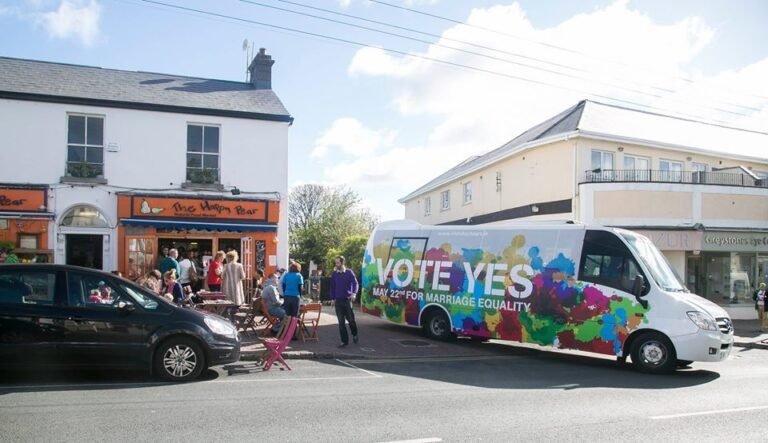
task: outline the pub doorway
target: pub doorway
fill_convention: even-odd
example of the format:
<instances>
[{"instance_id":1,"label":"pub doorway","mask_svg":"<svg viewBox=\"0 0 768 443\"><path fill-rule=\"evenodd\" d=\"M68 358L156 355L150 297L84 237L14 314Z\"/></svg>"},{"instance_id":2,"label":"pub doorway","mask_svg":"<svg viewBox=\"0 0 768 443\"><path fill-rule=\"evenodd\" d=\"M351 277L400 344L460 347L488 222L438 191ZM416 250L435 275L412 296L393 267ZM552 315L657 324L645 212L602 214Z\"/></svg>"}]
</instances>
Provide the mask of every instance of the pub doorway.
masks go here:
<instances>
[{"instance_id":1,"label":"pub doorway","mask_svg":"<svg viewBox=\"0 0 768 443\"><path fill-rule=\"evenodd\" d=\"M103 235L79 234L66 234L66 251L65 264L79 266L100 270L103 269Z\"/></svg>"}]
</instances>

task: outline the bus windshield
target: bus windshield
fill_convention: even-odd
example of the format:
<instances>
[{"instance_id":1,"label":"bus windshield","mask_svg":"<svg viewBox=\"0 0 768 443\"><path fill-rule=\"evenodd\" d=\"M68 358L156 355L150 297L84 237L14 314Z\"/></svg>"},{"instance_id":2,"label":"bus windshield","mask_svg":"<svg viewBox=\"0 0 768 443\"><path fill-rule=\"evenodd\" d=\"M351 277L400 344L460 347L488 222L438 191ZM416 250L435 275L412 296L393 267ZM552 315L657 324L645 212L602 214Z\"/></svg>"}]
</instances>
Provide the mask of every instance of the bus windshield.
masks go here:
<instances>
[{"instance_id":1,"label":"bus windshield","mask_svg":"<svg viewBox=\"0 0 768 443\"><path fill-rule=\"evenodd\" d=\"M639 260L643 262L654 280L663 290L673 292L688 292L688 291L674 272L666 258L650 240L645 237L636 235L630 232L624 231L619 231L619 234L626 240L630 247L637 256Z\"/></svg>"}]
</instances>

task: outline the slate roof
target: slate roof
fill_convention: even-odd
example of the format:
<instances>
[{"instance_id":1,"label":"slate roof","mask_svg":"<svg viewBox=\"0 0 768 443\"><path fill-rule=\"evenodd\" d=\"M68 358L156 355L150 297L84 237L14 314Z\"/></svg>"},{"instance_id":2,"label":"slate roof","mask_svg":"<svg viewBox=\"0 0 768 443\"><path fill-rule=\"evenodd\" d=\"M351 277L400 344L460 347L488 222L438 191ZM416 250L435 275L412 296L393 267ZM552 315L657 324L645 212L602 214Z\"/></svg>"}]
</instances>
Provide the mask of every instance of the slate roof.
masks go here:
<instances>
[{"instance_id":1,"label":"slate roof","mask_svg":"<svg viewBox=\"0 0 768 443\"><path fill-rule=\"evenodd\" d=\"M215 115L282 121L293 121L288 112L272 89L256 89L249 83L135 71L131 71L3 57L0 57L0 97L13 99L82 104L134 109L149 109L161 111Z\"/></svg>"},{"instance_id":2,"label":"slate roof","mask_svg":"<svg viewBox=\"0 0 768 443\"><path fill-rule=\"evenodd\" d=\"M574 106L529 129L502 146L483 155L469 158L399 200L403 203L505 158L530 145L550 137L572 133L576 136L604 138L643 145L656 145L670 149L724 156L768 164L768 132L741 129L606 104L584 99Z\"/></svg>"}]
</instances>

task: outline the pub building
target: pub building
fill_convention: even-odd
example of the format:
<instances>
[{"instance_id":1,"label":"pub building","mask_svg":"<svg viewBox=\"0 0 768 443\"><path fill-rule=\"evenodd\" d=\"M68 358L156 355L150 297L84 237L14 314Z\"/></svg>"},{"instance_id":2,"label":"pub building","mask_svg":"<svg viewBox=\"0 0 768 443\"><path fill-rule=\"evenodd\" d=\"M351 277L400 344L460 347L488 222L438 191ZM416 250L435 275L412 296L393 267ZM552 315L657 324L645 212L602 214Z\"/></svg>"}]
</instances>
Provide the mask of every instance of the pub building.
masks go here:
<instances>
[{"instance_id":1,"label":"pub building","mask_svg":"<svg viewBox=\"0 0 768 443\"><path fill-rule=\"evenodd\" d=\"M175 248L188 255L204 273L209 263L216 251L237 251L249 280L258 268L270 273L276 269L278 240L277 233L280 204L278 200L238 198L224 198L216 196L153 194L127 192L117 194L117 211L118 219L117 234L118 268L128 279L135 279L156 268L165 248Z\"/></svg>"},{"instance_id":2,"label":"pub building","mask_svg":"<svg viewBox=\"0 0 768 443\"><path fill-rule=\"evenodd\" d=\"M49 247L49 228L54 216L48 209L48 185L17 185L1 184L0 189L0 248L11 249L21 262L28 262L47 263L53 261L53 252Z\"/></svg>"}]
</instances>

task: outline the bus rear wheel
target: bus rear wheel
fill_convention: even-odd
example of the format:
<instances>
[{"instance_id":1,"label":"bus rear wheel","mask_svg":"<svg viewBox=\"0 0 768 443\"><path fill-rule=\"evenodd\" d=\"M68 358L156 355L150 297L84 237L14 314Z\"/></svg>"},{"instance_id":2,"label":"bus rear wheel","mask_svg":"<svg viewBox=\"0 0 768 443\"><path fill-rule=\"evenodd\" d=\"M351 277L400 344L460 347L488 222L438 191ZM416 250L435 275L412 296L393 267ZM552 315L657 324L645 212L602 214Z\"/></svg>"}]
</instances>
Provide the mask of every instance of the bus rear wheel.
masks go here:
<instances>
[{"instance_id":1,"label":"bus rear wheel","mask_svg":"<svg viewBox=\"0 0 768 443\"><path fill-rule=\"evenodd\" d=\"M447 341L456 337L453 333L452 334L450 320L443 310L435 309L425 314L427 318L423 324L424 330L427 337L434 340Z\"/></svg>"},{"instance_id":2,"label":"bus rear wheel","mask_svg":"<svg viewBox=\"0 0 768 443\"><path fill-rule=\"evenodd\" d=\"M632 344L631 356L633 365L638 371L653 374L662 374L671 373L675 371L677 365L676 352L672 343L666 336L658 332L653 331L642 335L635 340Z\"/></svg>"}]
</instances>

